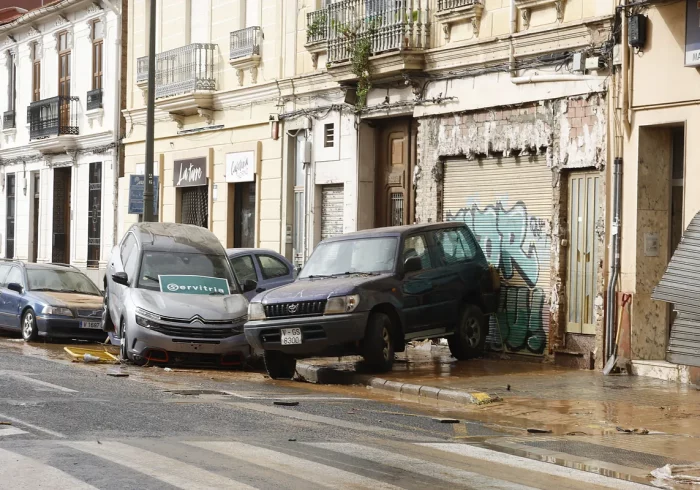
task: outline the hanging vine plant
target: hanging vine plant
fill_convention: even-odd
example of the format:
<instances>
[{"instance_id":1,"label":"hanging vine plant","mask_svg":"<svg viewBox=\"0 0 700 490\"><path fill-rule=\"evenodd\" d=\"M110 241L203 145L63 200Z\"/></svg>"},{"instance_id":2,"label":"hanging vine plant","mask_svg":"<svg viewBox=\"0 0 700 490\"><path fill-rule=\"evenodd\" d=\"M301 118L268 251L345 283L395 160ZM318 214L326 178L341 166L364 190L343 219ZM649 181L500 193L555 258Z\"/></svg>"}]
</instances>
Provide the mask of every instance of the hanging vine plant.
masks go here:
<instances>
[{"instance_id":1,"label":"hanging vine plant","mask_svg":"<svg viewBox=\"0 0 700 490\"><path fill-rule=\"evenodd\" d=\"M353 45L353 49L351 57L352 69L352 73L358 78L357 87L357 92L356 109L361 110L366 106L368 94L372 86L370 76L370 69L369 58L371 54L371 40L369 35L358 38L356 37Z\"/></svg>"}]
</instances>

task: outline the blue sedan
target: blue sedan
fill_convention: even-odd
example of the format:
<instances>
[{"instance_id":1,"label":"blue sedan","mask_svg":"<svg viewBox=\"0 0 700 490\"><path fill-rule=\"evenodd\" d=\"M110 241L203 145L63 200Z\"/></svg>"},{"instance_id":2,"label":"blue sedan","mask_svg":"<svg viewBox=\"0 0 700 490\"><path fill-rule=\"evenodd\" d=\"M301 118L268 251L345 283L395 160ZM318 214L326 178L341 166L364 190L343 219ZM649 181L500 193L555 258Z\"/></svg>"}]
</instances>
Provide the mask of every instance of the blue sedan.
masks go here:
<instances>
[{"instance_id":1,"label":"blue sedan","mask_svg":"<svg viewBox=\"0 0 700 490\"><path fill-rule=\"evenodd\" d=\"M72 266L60 264L43 264L25 263L18 261L5 260L0 262L0 328L20 332L24 340L28 342L41 337L103 341L107 336L101 329L101 319L103 307L103 296L97 286L84 274Z\"/></svg>"},{"instance_id":2,"label":"blue sedan","mask_svg":"<svg viewBox=\"0 0 700 490\"><path fill-rule=\"evenodd\" d=\"M261 292L288 284L294 281L295 273L293 265L283 256L271 250L263 249L232 248L226 251L237 279L244 289L251 289L243 295L249 300ZM248 288L244 287L248 283Z\"/></svg>"}]
</instances>

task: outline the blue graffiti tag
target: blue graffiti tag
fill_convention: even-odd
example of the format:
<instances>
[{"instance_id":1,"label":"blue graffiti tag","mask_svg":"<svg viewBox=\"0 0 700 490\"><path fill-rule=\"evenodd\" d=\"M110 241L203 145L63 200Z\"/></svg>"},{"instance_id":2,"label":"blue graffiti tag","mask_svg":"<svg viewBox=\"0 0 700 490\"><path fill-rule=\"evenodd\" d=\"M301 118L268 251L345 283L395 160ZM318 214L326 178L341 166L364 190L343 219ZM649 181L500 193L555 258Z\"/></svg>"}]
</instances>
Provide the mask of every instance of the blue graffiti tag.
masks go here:
<instances>
[{"instance_id":1,"label":"blue graffiti tag","mask_svg":"<svg viewBox=\"0 0 700 490\"><path fill-rule=\"evenodd\" d=\"M545 221L528 215L527 208L524 202L519 201L507 211L499 200L495 205L490 204L481 209L475 204L461 209L455 213L447 212L447 221L461 221L466 223L476 236L489 263L497 267L506 280L514 279L516 271L525 283L525 287L505 284L502 288L499 310L496 316L500 327L501 339L507 349L515 352L525 350L535 354L543 354L547 341L544 327L545 303L545 294L543 289L536 286L540 278L540 263L536 243L546 244ZM549 247L545 246L541 252L546 253Z\"/></svg>"}]
</instances>

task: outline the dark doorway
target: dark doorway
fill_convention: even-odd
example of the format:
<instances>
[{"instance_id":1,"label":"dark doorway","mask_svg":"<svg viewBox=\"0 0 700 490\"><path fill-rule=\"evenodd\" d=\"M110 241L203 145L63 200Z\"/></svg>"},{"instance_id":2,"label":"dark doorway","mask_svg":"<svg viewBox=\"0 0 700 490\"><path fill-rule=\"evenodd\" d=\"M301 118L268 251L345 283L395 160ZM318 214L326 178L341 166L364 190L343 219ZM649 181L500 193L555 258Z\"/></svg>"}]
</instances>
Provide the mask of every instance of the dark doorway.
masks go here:
<instances>
[{"instance_id":1,"label":"dark doorway","mask_svg":"<svg viewBox=\"0 0 700 490\"><path fill-rule=\"evenodd\" d=\"M255 248L255 226L256 220L255 216L256 198L256 182L246 182L244 183L236 183L234 187L234 246L236 248Z\"/></svg>"},{"instance_id":2,"label":"dark doorway","mask_svg":"<svg viewBox=\"0 0 700 490\"><path fill-rule=\"evenodd\" d=\"M13 174L8 174L6 182L6 233L5 258L11 259L14 258L15 252L15 232L16 192L16 176Z\"/></svg>"},{"instance_id":3,"label":"dark doorway","mask_svg":"<svg viewBox=\"0 0 700 490\"><path fill-rule=\"evenodd\" d=\"M412 120L408 118L399 118L378 122L377 137L377 149L375 173L375 227L404 225L410 223L410 198L411 162L413 158L412 139Z\"/></svg>"},{"instance_id":4,"label":"dark doorway","mask_svg":"<svg viewBox=\"0 0 700 490\"><path fill-rule=\"evenodd\" d=\"M209 219L208 214L208 186L193 186L191 187L184 187L180 190L181 194L181 223L194 225L205 228L208 228Z\"/></svg>"},{"instance_id":5,"label":"dark doorway","mask_svg":"<svg viewBox=\"0 0 700 490\"><path fill-rule=\"evenodd\" d=\"M32 175L32 186L33 200L32 204L33 208L32 217L33 221L32 224L32 252L31 261L36 262L38 258L39 223L40 207L40 173L35 171Z\"/></svg>"},{"instance_id":6,"label":"dark doorway","mask_svg":"<svg viewBox=\"0 0 700 490\"><path fill-rule=\"evenodd\" d=\"M53 212L52 262L70 264L70 246L71 202L71 185L72 171L71 167L54 168Z\"/></svg>"}]
</instances>

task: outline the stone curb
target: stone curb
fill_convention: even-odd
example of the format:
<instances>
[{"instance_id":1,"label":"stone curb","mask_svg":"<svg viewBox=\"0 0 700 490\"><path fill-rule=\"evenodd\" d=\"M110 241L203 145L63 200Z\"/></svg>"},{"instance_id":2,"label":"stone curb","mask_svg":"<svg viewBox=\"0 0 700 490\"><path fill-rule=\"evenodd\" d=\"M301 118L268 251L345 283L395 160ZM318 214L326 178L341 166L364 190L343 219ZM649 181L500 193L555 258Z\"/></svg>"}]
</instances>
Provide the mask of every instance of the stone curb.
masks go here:
<instances>
[{"instance_id":1,"label":"stone curb","mask_svg":"<svg viewBox=\"0 0 700 490\"><path fill-rule=\"evenodd\" d=\"M444 402L463 405L483 405L502 400L498 397L481 392L470 392L458 390L442 389L433 386L402 383L359 373L302 363L297 363L296 370L298 380L316 384L363 385L378 390L412 396Z\"/></svg>"}]
</instances>

